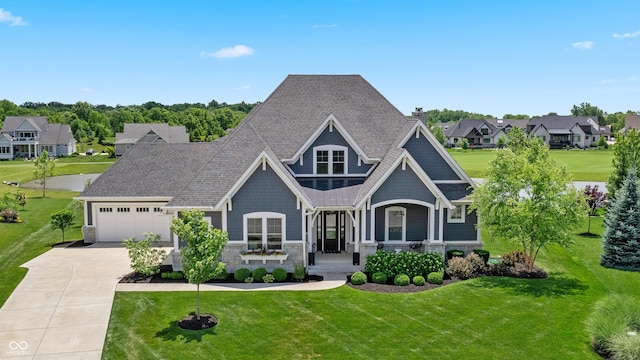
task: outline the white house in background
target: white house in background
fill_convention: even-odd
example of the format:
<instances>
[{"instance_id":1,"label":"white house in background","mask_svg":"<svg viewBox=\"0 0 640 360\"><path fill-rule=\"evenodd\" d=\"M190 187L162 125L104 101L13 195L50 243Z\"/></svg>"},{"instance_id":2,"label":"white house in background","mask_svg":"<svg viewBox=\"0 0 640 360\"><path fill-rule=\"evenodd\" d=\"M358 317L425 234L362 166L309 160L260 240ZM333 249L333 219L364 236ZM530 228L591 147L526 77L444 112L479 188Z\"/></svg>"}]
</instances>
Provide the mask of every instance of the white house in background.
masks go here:
<instances>
[{"instance_id":1,"label":"white house in background","mask_svg":"<svg viewBox=\"0 0 640 360\"><path fill-rule=\"evenodd\" d=\"M115 156L121 156L134 145L138 143L189 143L189 136L186 130L185 126L170 126L165 123L139 123L137 124L124 124L124 128L122 133L116 133L115 150Z\"/></svg>"},{"instance_id":2,"label":"white house in background","mask_svg":"<svg viewBox=\"0 0 640 360\"><path fill-rule=\"evenodd\" d=\"M558 148L571 147L586 148L597 145L601 135L601 130L598 121L596 117L582 116L567 116L547 115L545 116L532 118L527 125L527 133L535 135L551 148Z\"/></svg>"},{"instance_id":3,"label":"white house in background","mask_svg":"<svg viewBox=\"0 0 640 360\"><path fill-rule=\"evenodd\" d=\"M48 152L49 156L58 157L69 156L76 151L76 142L73 136L69 125L63 124L49 124L45 116L7 116L0 131L0 159L29 158L33 158L39 156L44 149Z\"/></svg>"}]
</instances>

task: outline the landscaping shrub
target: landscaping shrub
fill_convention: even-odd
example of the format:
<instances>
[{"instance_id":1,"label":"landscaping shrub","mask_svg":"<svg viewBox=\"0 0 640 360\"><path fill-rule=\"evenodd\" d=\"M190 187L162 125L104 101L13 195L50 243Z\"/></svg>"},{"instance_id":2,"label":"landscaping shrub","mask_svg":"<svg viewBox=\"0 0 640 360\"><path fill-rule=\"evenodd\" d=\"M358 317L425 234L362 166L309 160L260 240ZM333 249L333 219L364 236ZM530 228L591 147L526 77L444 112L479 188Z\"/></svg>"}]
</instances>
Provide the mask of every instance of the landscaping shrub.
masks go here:
<instances>
[{"instance_id":1,"label":"landscaping shrub","mask_svg":"<svg viewBox=\"0 0 640 360\"><path fill-rule=\"evenodd\" d=\"M412 281L414 285L421 286L425 285L425 279L422 275L418 275L414 277Z\"/></svg>"},{"instance_id":2,"label":"landscaping shrub","mask_svg":"<svg viewBox=\"0 0 640 360\"><path fill-rule=\"evenodd\" d=\"M170 272L163 272L161 273L161 277L164 279L173 279L175 280L180 279L184 279L184 273L180 271L172 271Z\"/></svg>"},{"instance_id":3,"label":"landscaping shrub","mask_svg":"<svg viewBox=\"0 0 640 360\"><path fill-rule=\"evenodd\" d=\"M272 271L272 275L274 276L275 281L279 282L284 281L287 279L288 275L286 270L282 268L276 268Z\"/></svg>"},{"instance_id":4,"label":"landscaping shrub","mask_svg":"<svg viewBox=\"0 0 640 360\"><path fill-rule=\"evenodd\" d=\"M306 274L306 270L304 264L302 263L296 263L294 266L294 270L293 275L294 279L300 281L304 280Z\"/></svg>"},{"instance_id":5,"label":"landscaping shrub","mask_svg":"<svg viewBox=\"0 0 640 360\"><path fill-rule=\"evenodd\" d=\"M527 260L530 257L521 250L515 250L511 252L503 255L502 258L502 264L507 267L511 267L518 263L522 264L526 264Z\"/></svg>"},{"instance_id":6,"label":"landscaping shrub","mask_svg":"<svg viewBox=\"0 0 640 360\"><path fill-rule=\"evenodd\" d=\"M378 272L382 272L386 274L388 278L394 278L397 274L404 273L411 277L418 275L424 275L433 272L444 270L442 254L434 253L400 252L398 253L380 250L375 253L366 257L365 271L372 274Z\"/></svg>"},{"instance_id":7,"label":"landscaping shrub","mask_svg":"<svg viewBox=\"0 0 640 360\"><path fill-rule=\"evenodd\" d=\"M490 257L490 253L488 250L480 249L474 249L473 252L482 258L486 265Z\"/></svg>"},{"instance_id":8,"label":"landscaping shrub","mask_svg":"<svg viewBox=\"0 0 640 360\"><path fill-rule=\"evenodd\" d=\"M243 282L247 278L251 276L251 271L247 268L240 268L234 272L234 279L237 281Z\"/></svg>"},{"instance_id":9,"label":"landscaping shrub","mask_svg":"<svg viewBox=\"0 0 640 360\"><path fill-rule=\"evenodd\" d=\"M377 272L372 274L372 282L379 284L386 284L388 278L386 274L383 272Z\"/></svg>"},{"instance_id":10,"label":"landscaping shrub","mask_svg":"<svg viewBox=\"0 0 640 360\"><path fill-rule=\"evenodd\" d=\"M273 275L271 274L267 274L262 277L262 281L265 283L270 283L274 282L275 279Z\"/></svg>"},{"instance_id":11,"label":"landscaping shrub","mask_svg":"<svg viewBox=\"0 0 640 360\"><path fill-rule=\"evenodd\" d=\"M361 285L366 283L367 281L367 277L363 272L357 271L359 272L355 272L351 277L351 283L354 285Z\"/></svg>"},{"instance_id":12,"label":"landscaping shrub","mask_svg":"<svg viewBox=\"0 0 640 360\"><path fill-rule=\"evenodd\" d=\"M447 268L447 272L452 276L461 279L468 279L482 274L485 266L484 260L474 253L470 253L470 254L463 258L459 257L455 257L449 260Z\"/></svg>"},{"instance_id":13,"label":"landscaping shrub","mask_svg":"<svg viewBox=\"0 0 640 360\"><path fill-rule=\"evenodd\" d=\"M634 297L622 295L612 295L598 302L593 313L587 320L587 330L592 337L592 344L595 350L601 355L606 358L617 359L640 360L640 300Z\"/></svg>"},{"instance_id":14,"label":"landscaping shrub","mask_svg":"<svg viewBox=\"0 0 640 360\"><path fill-rule=\"evenodd\" d=\"M433 273L429 273L427 277L427 282L431 284L442 284L443 282L443 273L441 272L431 272Z\"/></svg>"},{"instance_id":15,"label":"landscaping shrub","mask_svg":"<svg viewBox=\"0 0 640 360\"><path fill-rule=\"evenodd\" d=\"M136 272L142 275L147 276L157 274L160 270L160 266L167 255L163 249L159 248L152 248L151 244L160 240L160 234L145 233L145 239L138 241L137 242L135 237L128 238L123 240L124 246L127 250L130 261L130 267Z\"/></svg>"},{"instance_id":16,"label":"landscaping shrub","mask_svg":"<svg viewBox=\"0 0 640 360\"><path fill-rule=\"evenodd\" d=\"M252 276L255 279L253 280L258 282L263 281L263 277L268 274L268 271L264 268L260 268L253 269Z\"/></svg>"},{"instance_id":17,"label":"landscaping shrub","mask_svg":"<svg viewBox=\"0 0 640 360\"><path fill-rule=\"evenodd\" d=\"M410 283L410 278L408 275L404 274L399 274L394 277L394 284L400 286L408 286Z\"/></svg>"},{"instance_id":18,"label":"landscaping shrub","mask_svg":"<svg viewBox=\"0 0 640 360\"><path fill-rule=\"evenodd\" d=\"M254 279L253 277L249 276L250 277L246 277L244 280L245 283L253 283Z\"/></svg>"},{"instance_id":19,"label":"landscaping shrub","mask_svg":"<svg viewBox=\"0 0 640 360\"><path fill-rule=\"evenodd\" d=\"M464 250L452 249L446 252L447 256L447 259L451 259L455 257L464 257L465 255Z\"/></svg>"},{"instance_id":20,"label":"landscaping shrub","mask_svg":"<svg viewBox=\"0 0 640 360\"><path fill-rule=\"evenodd\" d=\"M228 276L228 272L226 270L226 264L224 264L224 269L216 276L212 279L221 280L225 280Z\"/></svg>"}]
</instances>

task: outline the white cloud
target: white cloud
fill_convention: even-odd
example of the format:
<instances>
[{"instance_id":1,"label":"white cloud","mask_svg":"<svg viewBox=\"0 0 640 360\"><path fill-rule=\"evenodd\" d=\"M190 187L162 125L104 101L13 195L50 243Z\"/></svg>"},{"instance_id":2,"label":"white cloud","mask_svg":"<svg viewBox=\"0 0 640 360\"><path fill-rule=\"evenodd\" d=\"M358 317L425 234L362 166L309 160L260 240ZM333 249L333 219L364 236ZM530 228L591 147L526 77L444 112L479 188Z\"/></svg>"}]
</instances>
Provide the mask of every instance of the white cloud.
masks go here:
<instances>
[{"instance_id":1,"label":"white cloud","mask_svg":"<svg viewBox=\"0 0 640 360\"><path fill-rule=\"evenodd\" d=\"M603 85L611 84L616 82L616 80L612 78L608 78L610 79L605 79L598 82L598 84Z\"/></svg>"},{"instance_id":2,"label":"white cloud","mask_svg":"<svg viewBox=\"0 0 640 360\"><path fill-rule=\"evenodd\" d=\"M247 91L251 89L251 86L249 85L244 85L242 86L241 86L234 88L234 90L239 91Z\"/></svg>"},{"instance_id":3,"label":"white cloud","mask_svg":"<svg viewBox=\"0 0 640 360\"><path fill-rule=\"evenodd\" d=\"M9 22L11 27L12 26L24 26L28 25L28 23L24 21L22 17L12 15L10 11L6 11L0 8L0 22Z\"/></svg>"},{"instance_id":4,"label":"white cloud","mask_svg":"<svg viewBox=\"0 0 640 360\"><path fill-rule=\"evenodd\" d=\"M223 48L215 52L211 53L202 52L200 57L212 57L220 59L229 58L235 58L245 56L254 55L255 50L251 48L244 45L238 45L228 48Z\"/></svg>"},{"instance_id":5,"label":"white cloud","mask_svg":"<svg viewBox=\"0 0 640 360\"><path fill-rule=\"evenodd\" d=\"M591 41L586 41L582 42L576 42L571 44L572 47L579 49L589 49L595 44Z\"/></svg>"},{"instance_id":6,"label":"white cloud","mask_svg":"<svg viewBox=\"0 0 640 360\"><path fill-rule=\"evenodd\" d=\"M317 28L334 28L338 26L338 24L330 24L328 25L319 24L315 25L312 25L312 28L316 29Z\"/></svg>"},{"instance_id":7,"label":"white cloud","mask_svg":"<svg viewBox=\"0 0 640 360\"><path fill-rule=\"evenodd\" d=\"M620 34L616 33L612 35L614 36L612 37L621 39L626 38L635 38L640 36L640 31L635 31L637 32L629 33Z\"/></svg>"}]
</instances>

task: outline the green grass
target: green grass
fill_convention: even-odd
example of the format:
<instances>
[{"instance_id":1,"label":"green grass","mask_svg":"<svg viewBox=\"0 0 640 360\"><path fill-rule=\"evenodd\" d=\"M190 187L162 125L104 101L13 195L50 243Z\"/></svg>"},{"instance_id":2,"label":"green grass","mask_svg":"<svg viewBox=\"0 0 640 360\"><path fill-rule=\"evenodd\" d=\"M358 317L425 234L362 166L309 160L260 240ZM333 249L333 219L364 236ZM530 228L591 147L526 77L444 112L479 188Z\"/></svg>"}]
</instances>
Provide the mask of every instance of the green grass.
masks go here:
<instances>
[{"instance_id":1,"label":"green grass","mask_svg":"<svg viewBox=\"0 0 640 360\"><path fill-rule=\"evenodd\" d=\"M65 240L77 240L82 239L81 228L83 221L83 212L80 204L71 199L79 193L67 191L46 190L46 198L42 198L42 190L19 189L27 193L27 202L24 210L19 207L19 214L24 223L16 224L0 223L0 264L2 264L2 279L0 283L0 306L4 303L27 272L26 268L19 267L24 263L50 249L51 245L61 241L61 231L52 229L49 225L51 214L65 208L75 211L77 217L76 224L70 229L65 232ZM112 164L113 160L97 164L85 163L79 157L58 159L54 171L55 175L85 173L101 173ZM33 173L35 169L33 162L22 160L0 161L0 181L5 180L16 181L22 183L33 179ZM5 193L17 191L17 188L5 185L0 183L0 196Z\"/></svg>"},{"instance_id":2,"label":"green grass","mask_svg":"<svg viewBox=\"0 0 640 360\"><path fill-rule=\"evenodd\" d=\"M581 181L607 181L612 169L613 150L587 150L583 151L551 150L551 157L556 160L559 164L564 164L574 180ZM470 150L464 151L460 149L448 149L450 153L470 177L483 177L483 171L487 168L488 164L495 156L495 150Z\"/></svg>"},{"instance_id":3,"label":"green grass","mask_svg":"<svg viewBox=\"0 0 640 360\"><path fill-rule=\"evenodd\" d=\"M596 301L611 292L640 296L640 273L612 270L599 266L600 238L575 236L576 244L570 249L554 247L542 252L538 263L551 273L548 279L520 279L489 277L460 282L429 291L407 294L380 294L363 292L344 286L334 290L306 292L202 292L202 309L219 317L220 323L216 329L201 332L181 331L176 322L195 308L195 292L125 292L116 294L103 354L104 359L139 359L174 358L179 354L189 353L192 359L219 358L225 359L244 358L301 359L316 358L340 359L379 358L508 359L521 358L544 359L600 359L592 350L584 322L591 312ZM505 244L487 241L487 248L496 254L514 248ZM592 226L596 232L602 232L602 220L594 219Z\"/></svg>"}]
</instances>

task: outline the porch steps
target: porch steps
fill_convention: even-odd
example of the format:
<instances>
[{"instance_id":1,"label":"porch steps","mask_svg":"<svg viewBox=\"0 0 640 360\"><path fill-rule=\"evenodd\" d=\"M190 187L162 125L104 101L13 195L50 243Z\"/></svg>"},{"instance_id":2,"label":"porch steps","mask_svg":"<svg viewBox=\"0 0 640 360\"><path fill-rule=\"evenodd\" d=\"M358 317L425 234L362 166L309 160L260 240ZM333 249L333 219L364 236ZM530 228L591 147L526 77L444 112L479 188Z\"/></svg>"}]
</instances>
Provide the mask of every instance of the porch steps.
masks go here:
<instances>
[{"instance_id":1,"label":"porch steps","mask_svg":"<svg viewBox=\"0 0 640 360\"><path fill-rule=\"evenodd\" d=\"M352 254L350 253L343 252L339 254L326 254L316 253L315 258L315 265L311 265L307 268L310 275L319 275L323 276L325 280L346 280L346 276L358 271L363 267L352 264Z\"/></svg>"}]
</instances>

